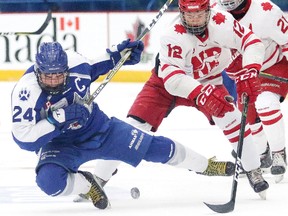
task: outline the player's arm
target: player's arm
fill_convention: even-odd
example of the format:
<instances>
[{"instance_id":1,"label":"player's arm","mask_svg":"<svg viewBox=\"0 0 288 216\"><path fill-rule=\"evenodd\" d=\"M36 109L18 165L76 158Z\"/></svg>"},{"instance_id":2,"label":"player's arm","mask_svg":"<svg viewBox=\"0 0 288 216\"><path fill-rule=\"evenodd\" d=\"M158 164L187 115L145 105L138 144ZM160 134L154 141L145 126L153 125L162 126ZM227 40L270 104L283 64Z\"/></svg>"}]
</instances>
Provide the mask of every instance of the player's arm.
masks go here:
<instances>
[{"instance_id":1,"label":"player's arm","mask_svg":"<svg viewBox=\"0 0 288 216\"><path fill-rule=\"evenodd\" d=\"M163 79L164 86L167 91L172 95L181 97L188 98L188 96L192 90L201 84L191 76L187 75L192 73L191 59L188 59L189 51L185 45L185 39L181 36L178 37L166 35L166 36L161 37L160 44L159 59L160 65L158 71L158 76Z\"/></svg>"},{"instance_id":2,"label":"player's arm","mask_svg":"<svg viewBox=\"0 0 288 216\"><path fill-rule=\"evenodd\" d=\"M279 44L282 50L283 55L288 59L288 18L280 8L274 4L273 6L273 10L269 11L268 12L267 17L266 15L264 19L265 27L270 30L268 31L267 32L267 37L269 37L273 40L278 44Z\"/></svg>"},{"instance_id":3,"label":"player's arm","mask_svg":"<svg viewBox=\"0 0 288 216\"><path fill-rule=\"evenodd\" d=\"M228 75L232 75L235 79L237 90L238 97L241 102L242 95L245 94L249 96L249 102L254 103L257 97L261 91L261 87L258 75L263 63L265 52L265 47L260 38L255 35L251 30L246 27L242 25L231 16L227 16L231 21L226 23L229 24L229 22L231 26L230 37L233 39L227 40L227 44L233 49L237 49L241 56L235 59L232 63L226 70Z\"/></svg>"},{"instance_id":4,"label":"player's arm","mask_svg":"<svg viewBox=\"0 0 288 216\"><path fill-rule=\"evenodd\" d=\"M54 125L52 125L45 119L41 119L41 115L40 110L37 111L36 105L39 94L37 96L37 90L27 88L23 88L18 85L17 84L12 93L11 103L12 115L12 132L13 138L18 145L23 149L30 151L38 151L42 146L44 144L48 142L60 133L60 131L56 129Z\"/></svg>"},{"instance_id":5,"label":"player's arm","mask_svg":"<svg viewBox=\"0 0 288 216\"><path fill-rule=\"evenodd\" d=\"M189 69L192 74L191 55L188 54L193 50L187 50L184 44L180 42L175 43L172 39L168 37L161 39L160 60L160 69L158 74L163 80L165 88L170 94L181 97L186 98L194 102L200 109L204 109L205 112L217 117L223 117L226 113L234 110L233 104L231 103L233 100L229 95L227 91L210 84L204 86L199 82L189 75ZM179 41L183 41L180 37Z\"/></svg>"},{"instance_id":6,"label":"player's arm","mask_svg":"<svg viewBox=\"0 0 288 216\"><path fill-rule=\"evenodd\" d=\"M92 72L92 81L96 80L100 75L103 75L109 72L128 51L132 51L129 57L125 62L123 65L133 65L139 63L141 58L141 55L144 49L144 45L142 41L132 41L129 39L123 41L117 45L112 45L111 47L106 49L106 53L102 56L96 59L95 59L91 62Z\"/></svg>"}]
</instances>

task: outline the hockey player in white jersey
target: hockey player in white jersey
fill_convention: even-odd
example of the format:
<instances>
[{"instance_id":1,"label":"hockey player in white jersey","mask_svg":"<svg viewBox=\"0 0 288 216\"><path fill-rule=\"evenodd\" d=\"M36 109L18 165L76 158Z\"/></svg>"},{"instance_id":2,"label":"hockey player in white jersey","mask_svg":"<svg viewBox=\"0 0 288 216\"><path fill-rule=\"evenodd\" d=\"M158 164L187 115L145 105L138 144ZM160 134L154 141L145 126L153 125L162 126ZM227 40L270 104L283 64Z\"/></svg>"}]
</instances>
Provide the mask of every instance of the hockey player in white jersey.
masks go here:
<instances>
[{"instance_id":1,"label":"hockey player in white jersey","mask_svg":"<svg viewBox=\"0 0 288 216\"><path fill-rule=\"evenodd\" d=\"M262 92L258 97L256 103L251 105L248 112L247 119L251 126L253 136L257 144L261 158L261 168L270 168L271 174L275 176L276 183L280 182L283 178L287 165L285 145L286 145L284 120L282 115L280 103L286 98L288 90L288 84L271 79L260 77ZM220 6L231 13L235 19L239 20L240 23L250 28L262 41L265 46L264 60L261 71L278 77L288 78L287 67L288 69L288 20L285 18L284 13L278 6L271 2L266 0L217 0ZM242 70L242 55L239 55L227 69L228 75L233 78ZM241 102L239 106L241 109ZM268 140L269 145L266 144Z\"/></svg>"},{"instance_id":2,"label":"hockey player in white jersey","mask_svg":"<svg viewBox=\"0 0 288 216\"><path fill-rule=\"evenodd\" d=\"M177 106L190 106L195 107L206 115L211 124L217 124L236 151L239 138L241 112L234 106L232 98L222 84L221 72L228 66L227 55L230 55L231 49L239 51L243 56L243 73L238 76L238 94L248 94L251 103L254 103L261 90L257 75L262 66L264 55L264 46L260 39L251 31L235 20L232 15L222 10L210 9L210 0L179 0L180 15L172 25L164 33L160 40L161 47L159 52L159 56L156 60L156 65L149 80L145 84L128 113L129 122L147 131L156 131L164 118ZM265 199L265 192L269 186L263 177L260 168L260 160L255 143L253 141L250 128L247 123L245 134L242 159L242 163L252 188L257 193ZM117 161L110 162L108 161L101 164L102 169L96 169L95 174L106 182L117 167Z\"/></svg>"},{"instance_id":3,"label":"hockey player in white jersey","mask_svg":"<svg viewBox=\"0 0 288 216\"><path fill-rule=\"evenodd\" d=\"M36 167L36 184L49 196L62 196L82 194L87 194L96 208L103 209L109 207L109 201L99 182L90 172L77 170L81 165L90 160L103 159L119 160L136 167L143 160L170 165L176 167L188 169L208 176L230 176L234 174L234 163L210 160L175 141L165 137L150 135L114 117L110 118L94 103L87 105L86 101L90 94L90 84L100 76L108 72L129 49L132 53L130 57L124 64L135 64L139 62L144 46L141 41L134 41L127 40L107 50L102 57L94 61L89 61L78 53L63 50L62 46L56 42L49 42L41 44L37 53L35 64L28 69L16 85L12 93L12 132L14 140L22 149L37 152L40 158Z\"/></svg>"}]
</instances>

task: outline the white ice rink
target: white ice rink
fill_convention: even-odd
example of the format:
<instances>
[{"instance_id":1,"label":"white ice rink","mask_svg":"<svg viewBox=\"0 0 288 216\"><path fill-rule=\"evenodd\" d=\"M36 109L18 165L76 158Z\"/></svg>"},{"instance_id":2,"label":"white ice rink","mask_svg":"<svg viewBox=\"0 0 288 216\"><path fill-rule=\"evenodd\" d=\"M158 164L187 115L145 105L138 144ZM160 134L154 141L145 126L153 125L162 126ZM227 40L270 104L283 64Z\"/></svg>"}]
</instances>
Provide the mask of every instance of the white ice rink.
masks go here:
<instances>
[{"instance_id":1,"label":"white ice rink","mask_svg":"<svg viewBox=\"0 0 288 216\"><path fill-rule=\"evenodd\" d=\"M34 153L21 150L12 140L10 130L11 126L10 119L10 94L14 83L0 82L1 101L0 110L0 142L1 146L0 157L0 216L7 216L47 216L74 216L78 215L85 216L99 215L112 216L184 216L216 215L202 203L204 202L220 204L228 202L231 191L232 177L210 177L198 175L192 172L163 165L143 162L136 168L123 164L119 168L118 174L112 178L105 188L111 203L111 209L105 210L98 210L90 203L72 203L73 197L48 197L36 186L35 181L34 167L37 161L37 157ZM230 155L231 147L220 130L215 126L210 126L204 116L192 108L181 107L174 110L168 119L163 122L157 134L165 135L186 145L208 157L216 155L219 160L224 159L234 160ZM288 215L288 174L279 185L275 183L273 177L265 174L266 180L270 183L270 188L267 192L267 200L261 200L257 194L253 192L246 178L239 179L235 210L231 213L225 214L234 216L255 215L267 216L276 215ZM115 116L124 120L126 113L143 84L133 84L109 83L101 93L96 100L101 108L110 116ZM139 199L132 199L129 193L130 189L135 186L140 189L141 195ZM287 131L288 119L288 101L286 100L282 105ZM83 165L82 169L92 171L94 161Z\"/></svg>"}]
</instances>

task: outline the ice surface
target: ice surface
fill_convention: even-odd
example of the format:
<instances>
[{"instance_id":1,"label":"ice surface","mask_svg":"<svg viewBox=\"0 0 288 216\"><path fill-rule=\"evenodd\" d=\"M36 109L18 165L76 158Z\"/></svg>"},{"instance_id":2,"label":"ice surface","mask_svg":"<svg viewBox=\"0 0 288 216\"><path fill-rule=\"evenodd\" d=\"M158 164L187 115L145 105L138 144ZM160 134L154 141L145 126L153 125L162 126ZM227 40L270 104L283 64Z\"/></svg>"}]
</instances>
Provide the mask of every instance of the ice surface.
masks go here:
<instances>
[{"instance_id":1,"label":"ice surface","mask_svg":"<svg viewBox=\"0 0 288 216\"><path fill-rule=\"evenodd\" d=\"M209 177L198 175L193 172L164 165L142 162L137 169L125 164L120 165L118 174L112 178L105 188L112 206L109 210L98 210L90 203L72 203L73 197L48 197L36 186L35 181L34 167L37 162L37 156L33 153L21 150L13 141L10 131L11 126L10 103L10 95L14 82L0 82L1 99L0 114L0 141L1 145L0 158L0 216L12 215L27 216L50 215L73 216L77 215L86 216L94 215L125 216L140 216L145 215L158 216L213 215L217 214L206 207L203 202L219 204L228 202L231 191L232 177ZM168 118L166 118L156 134L168 136L186 145L208 157L216 155L219 160L224 159L234 160L230 155L231 147L220 131L216 126L210 126L204 116L193 108L181 107L175 109ZM265 175L266 179L270 183L270 188L267 192L267 200L261 200L258 195L253 192L246 178L241 178L239 182L235 210L225 215L243 216L248 214L252 215L271 216L272 214L283 215L288 213L288 179L287 174L281 183L275 184L272 175ZM96 100L102 109L110 116L115 116L125 121L125 116L137 94L141 90L143 83L136 84L128 83L109 83L101 93ZM138 187L141 193L140 198L135 200L130 195L131 187ZM287 131L288 117L287 113L288 105L287 99L282 105ZM83 165L82 169L93 171L93 161ZM97 87L97 82L93 87Z\"/></svg>"}]
</instances>

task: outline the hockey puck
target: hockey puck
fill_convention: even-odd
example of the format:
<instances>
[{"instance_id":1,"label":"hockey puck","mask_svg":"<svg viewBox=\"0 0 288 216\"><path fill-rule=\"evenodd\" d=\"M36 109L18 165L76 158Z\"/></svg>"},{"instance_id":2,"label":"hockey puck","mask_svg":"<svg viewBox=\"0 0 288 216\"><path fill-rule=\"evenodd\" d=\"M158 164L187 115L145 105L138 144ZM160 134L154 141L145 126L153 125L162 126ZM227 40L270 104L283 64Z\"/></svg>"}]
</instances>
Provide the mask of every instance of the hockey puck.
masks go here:
<instances>
[{"instance_id":1,"label":"hockey puck","mask_svg":"<svg viewBox=\"0 0 288 216\"><path fill-rule=\"evenodd\" d=\"M138 199L140 196L140 190L136 187L132 187L134 188L131 188L130 192L133 199Z\"/></svg>"}]
</instances>

